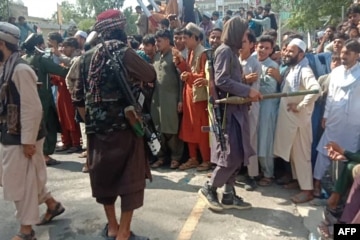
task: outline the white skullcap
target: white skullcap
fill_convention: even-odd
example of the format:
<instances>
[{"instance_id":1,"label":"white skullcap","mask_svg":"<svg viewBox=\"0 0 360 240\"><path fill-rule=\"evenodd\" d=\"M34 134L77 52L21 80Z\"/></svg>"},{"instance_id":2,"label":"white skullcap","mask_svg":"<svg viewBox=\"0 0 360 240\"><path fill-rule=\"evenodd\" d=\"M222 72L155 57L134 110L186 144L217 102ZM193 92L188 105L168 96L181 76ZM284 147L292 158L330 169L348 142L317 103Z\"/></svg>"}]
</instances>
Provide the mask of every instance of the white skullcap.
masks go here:
<instances>
[{"instance_id":1,"label":"white skullcap","mask_svg":"<svg viewBox=\"0 0 360 240\"><path fill-rule=\"evenodd\" d=\"M77 37L75 36L79 36L85 39L89 36L88 35L86 32L79 30L75 33L75 35L73 36Z\"/></svg>"},{"instance_id":2,"label":"white skullcap","mask_svg":"<svg viewBox=\"0 0 360 240\"><path fill-rule=\"evenodd\" d=\"M5 22L0 22L0 40L2 40L11 44L16 45L19 43L20 35L20 31L18 27L12 24Z\"/></svg>"},{"instance_id":3,"label":"white skullcap","mask_svg":"<svg viewBox=\"0 0 360 240\"><path fill-rule=\"evenodd\" d=\"M306 52L307 47L304 41L300 39L296 38L292 40L291 40L289 44L288 44L289 46L294 45L301 49L304 52Z\"/></svg>"}]
</instances>

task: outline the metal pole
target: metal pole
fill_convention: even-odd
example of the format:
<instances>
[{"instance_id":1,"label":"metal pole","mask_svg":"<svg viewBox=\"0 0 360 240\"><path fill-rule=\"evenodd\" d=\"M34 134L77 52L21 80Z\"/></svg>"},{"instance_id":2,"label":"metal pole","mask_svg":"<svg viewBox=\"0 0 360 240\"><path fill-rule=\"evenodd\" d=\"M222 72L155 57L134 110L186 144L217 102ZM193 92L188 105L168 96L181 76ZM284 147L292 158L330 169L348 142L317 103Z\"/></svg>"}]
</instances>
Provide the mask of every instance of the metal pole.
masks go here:
<instances>
[{"instance_id":1,"label":"metal pole","mask_svg":"<svg viewBox=\"0 0 360 240\"><path fill-rule=\"evenodd\" d=\"M343 5L341 9L342 13L341 11L342 18L342 22L344 19L344 13L345 9Z\"/></svg>"}]
</instances>

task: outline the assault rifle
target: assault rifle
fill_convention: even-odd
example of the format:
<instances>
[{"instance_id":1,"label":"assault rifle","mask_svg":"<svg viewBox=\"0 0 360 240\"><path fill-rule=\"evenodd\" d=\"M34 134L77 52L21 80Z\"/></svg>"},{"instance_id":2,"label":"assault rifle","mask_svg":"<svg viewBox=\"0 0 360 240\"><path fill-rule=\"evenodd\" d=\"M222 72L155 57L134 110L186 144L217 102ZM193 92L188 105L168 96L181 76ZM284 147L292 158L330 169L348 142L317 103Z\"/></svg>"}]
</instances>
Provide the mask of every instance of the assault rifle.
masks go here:
<instances>
[{"instance_id":1,"label":"assault rifle","mask_svg":"<svg viewBox=\"0 0 360 240\"><path fill-rule=\"evenodd\" d=\"M212 49L208 49L207 51L206 49L206 54L208 62L209 80L209 102L211 106L209 110L209 111L211 111L210 115L209 113L211 126L202 126L202 132L214 132L217 141L220 143L221 151L226 151L226 141L222 124L222 117L221 113L220 104L216 102L219 97L217 92L216 89L214 78L214 74L213 61L214 57L213 55L214 53Z\"/></svg>"},{"instance_id":2,"label":"assault rifle","mask_svg":"<svg viewBox=\"0 0 360 240\"><path fill-rule=\"evenodd\" d=\"M137 136L144 137L153 155L156 156L160 150L160 146L159 135L155 130L155 129L152 125L152 120L150 114L143 111L144 96L140 91L138 99L135 98L134 94L129 85L130 83L126 80L130 79L127 73L127 71L122 61L118 58L118 54L115 52L111 53L107 47L103 38L99 33L97 37L100 41L103 47L108 58L109 64L114 72L119 84L121 90L127 102L128 106L124 110L125 116Z\"/></svg>"}]
</instances>

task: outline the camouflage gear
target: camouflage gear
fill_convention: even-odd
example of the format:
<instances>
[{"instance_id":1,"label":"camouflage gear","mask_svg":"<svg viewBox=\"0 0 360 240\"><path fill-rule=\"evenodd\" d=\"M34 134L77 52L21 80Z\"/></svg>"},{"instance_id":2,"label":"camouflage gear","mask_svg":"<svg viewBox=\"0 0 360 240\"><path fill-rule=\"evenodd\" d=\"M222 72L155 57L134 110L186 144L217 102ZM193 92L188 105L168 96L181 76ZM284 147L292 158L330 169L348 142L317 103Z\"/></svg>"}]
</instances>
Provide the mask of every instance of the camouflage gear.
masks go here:
<instances>
[{"instance_id":1,"label":"camouflage gear","mask_svg":"<svg viewBox=\"0 0 360 240\"><path fill-rule=\"evenodd\" d=\"M83 80L85 91L85 112L86 134L105 133L127 129L129 126L125 118L124 109L128 105L119 85L120 78L118 80L108 60L102 69L100 77L99 94L101 97L101 101L95 101L93 94L89 89L88 76L91 60L95 52L99 46L85 53L80 66L81 76ZM123 53L128 49L124 44L120 51L116 51L119 56L119 60L122 61ZM121 77L126 77L122 73Z\"/></svg>"}]
</instances>

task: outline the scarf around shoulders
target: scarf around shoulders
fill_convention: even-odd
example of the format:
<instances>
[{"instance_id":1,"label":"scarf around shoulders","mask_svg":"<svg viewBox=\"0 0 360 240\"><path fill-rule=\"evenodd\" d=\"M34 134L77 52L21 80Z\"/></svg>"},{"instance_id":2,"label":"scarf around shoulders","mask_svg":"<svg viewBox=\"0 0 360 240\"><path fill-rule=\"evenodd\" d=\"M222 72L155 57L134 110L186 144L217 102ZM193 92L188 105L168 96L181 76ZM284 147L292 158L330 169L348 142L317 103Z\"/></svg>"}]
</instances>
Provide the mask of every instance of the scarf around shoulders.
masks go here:
<instances>
[{"instance_id":1,"label":"scarf around shoulders","mask_svg":"<svg viewBox=\"0 0 360 240\"><path fill-rule=\"evenodd\" d=\"M301 80L301 72L303 67L306 67L310 64L305 56L298 64L293 67L292 71L290 71L286 78L288 78L287 79L289 83L289 89L287 89L291 92L296 92L300 90Z\"/></svg>"}]
</instances>

